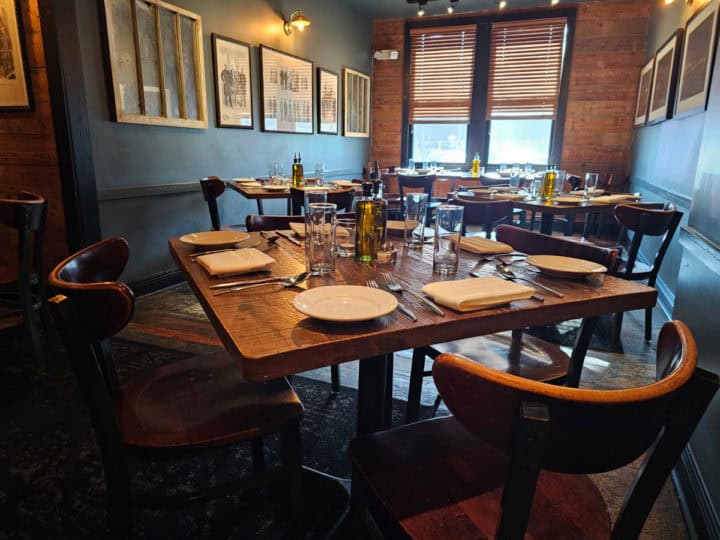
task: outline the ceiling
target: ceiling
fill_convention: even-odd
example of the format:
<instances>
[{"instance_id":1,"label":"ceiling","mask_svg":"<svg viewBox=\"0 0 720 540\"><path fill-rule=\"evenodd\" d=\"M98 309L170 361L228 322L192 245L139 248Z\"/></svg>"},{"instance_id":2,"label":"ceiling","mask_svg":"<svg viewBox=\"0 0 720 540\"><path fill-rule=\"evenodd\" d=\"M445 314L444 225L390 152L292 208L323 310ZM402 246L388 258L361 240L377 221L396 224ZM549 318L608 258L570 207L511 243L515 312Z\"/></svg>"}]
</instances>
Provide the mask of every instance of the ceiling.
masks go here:
<instances>
[{"instance_id":1,"label":"ceiling","mask_svg":"<svg viewBox=\"0 0 720 540\"><path fill-rule=\"evenodd\" d=\"M416 16L417 4L408 4L406 0L343 0L341 1L352 6L357 11L373 18L410 17ZM454 13L496 9L498 0L459 0ZM549 7L549 0L507 0L508 5L506 9L536 7ZM450 1L446 0L430 0L424 9L428 16L445 14ZM563 4L584 2L589 0L562 0Z\"/></svg>"}]
</instances>

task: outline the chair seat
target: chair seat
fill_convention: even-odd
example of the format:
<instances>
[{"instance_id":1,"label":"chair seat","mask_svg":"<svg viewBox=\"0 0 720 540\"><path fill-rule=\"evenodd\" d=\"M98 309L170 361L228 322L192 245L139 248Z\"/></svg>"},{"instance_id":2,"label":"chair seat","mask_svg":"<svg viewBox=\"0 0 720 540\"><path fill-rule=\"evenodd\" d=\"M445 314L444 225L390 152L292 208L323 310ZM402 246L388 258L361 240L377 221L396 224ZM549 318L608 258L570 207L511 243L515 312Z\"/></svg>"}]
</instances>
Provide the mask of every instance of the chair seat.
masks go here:
<instances>
[{"instance_id":1,"label":"chair seat","mask_svg":"<svg viewBox=\"0 0 720 540\"><path fill-rule=\"evenodd\" d=\"M115 411L125 445L147 448L181 447L202 444L212 445L253 439L268 433L276 432L292 422L296 422L302 417L303 409L301 402L285 379L259 383L245 382L238 366L225 352L212 355L188 358L144 373L139 378L123 386Z\"/></svg>"},{"instance_id":2,"label":"chair seat","mask_svg":"<svg viewBox=\"0 0 720 540\"><path fill-rule=\"evenodd\" d=\"M374 514L380 528L390 535L400 533L415 539L451 540L494 538L508 458L500 452L472 435L451 416L411 424L352 441L350 451L353 462L367 486L371 502L370 506L379 505ZM541 471L538 481L526 535L529 539L606 539L610 537L611 523L607 507L597 487L586 475L570 475Z\"/></svg>"},{"instance_id":3,"label":"chair seat","mask_svg":"<svg viewBox=\"0 0 720 540\"><path fill-rule=\"evenodd\" d=\"M511 331L496 334L459 340L452 342L432 345L432 348L441 353L451 353L458 354L479 362L483 365L492 369L543 382L554 381L564 378L568 373L570 358L558 346L531 335L523 334L518 348L513 343Z\"/></svg>"},{"instance_id":4,"label":"chair seat","mask_svg":"<svg viewBox=\"0 0 720 540\"><path fill-rule=\"evenodd\" d=\"M633 266L631 279L639 280L648 278L652 269L652 267L640 261L636 260ZM617 267L613 274L617 276L624 277L627 269L627 260L619 260Z\"/></svg>"}]
</instances>

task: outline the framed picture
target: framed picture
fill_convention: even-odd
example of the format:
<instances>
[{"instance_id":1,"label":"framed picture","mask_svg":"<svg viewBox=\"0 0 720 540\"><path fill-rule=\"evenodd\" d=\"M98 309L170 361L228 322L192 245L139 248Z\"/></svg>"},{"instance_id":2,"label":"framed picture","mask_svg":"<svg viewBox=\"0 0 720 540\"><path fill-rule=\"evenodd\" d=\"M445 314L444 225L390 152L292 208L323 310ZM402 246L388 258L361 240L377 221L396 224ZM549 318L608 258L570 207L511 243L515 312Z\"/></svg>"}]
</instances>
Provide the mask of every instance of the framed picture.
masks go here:
<instances>
[{"instance_id":1,"label":"framed picture","mask_svg":"<svg viewBox=\"0 0 720 540\"><path fill-rule=\"evenodd\" d=\"M262 131L273 132L307 134L313 134L314 99L313 92L313 62L261 45L260 50L262 89Z\"/></svg>"},{"instance_id":2,"label":"framed picture","mask_svg":"<svg viewBox=\"0 0 720 540\"><path fill-rule=\"evenodd\" d=\"M251 60L250 56L251 48L248 44L220 35L212 33L212 46L215 88L217 127L253 129Z\"/></svg>"},{"instance_id":3,"label":"framed picture","mask_svg":"<svg viewBox=\"0 0 720 540\"><path fill-rule=\"evenodd\" d=\"M690 114L705 110L708 92L711 81L714 52L716 48L719 0L711 0L707 5L692 16L687 22L685 32L685 41L679 78L676 110L677 114Z\"/></svg>"},{"instance_id":4,"label":"framed picture","mask_svg":"<svg viewBox=\"0 0 720 540\"><path fill-rule=\"evenodd\" d=\"M660 48L655 55L655 65L648 117L648 123L658 123L672 117L675 95L682 34L682 29L678 29Z\"/></svg>"},{"instance_id":5,"label":"framed picture","mask_svg":"<svg viewBox=\"0 0 720 540\"><path fill-rule=\"evenodd\" d=\"M26 54L21 37L23 35L22 22L19 0L0 0L0 110L32 110L32 92Z\"/></svg>"},{"instance_id":6,"label":"framed picture","mask_svg":"<svg viewBox=\"0 0 720 540\"><path fill-rule=\"evenodd\" d=\"M647 121L650 98L650 93L652 85L655 63L654 55L641 70L635 113L634 126L644 126Z\"/></svg>"},{"instance_id":7,"label":"framed picture","mask_svg":"<svg viewBox=\"0 0 720 540\"><path fill-rule=\"evenodd\" d=\"M104 6L109 64L112 80L112 98L114 119L119 122L180 127L207 128L207 113L201 16L161 0L104 0Z\"/></svg>"},{"instance_id":8,"label":"framed picture","mask_svg":"<svg viewBox=\"0 0 720 540\"><path fill-rule=\"evenodd\" d=\"M344 135L350 137L369 137L370 127L370 76L347 67L343 69L343 111L344 115L343 130Z\"/></svg>"},{"instance_id":9,"label":"framed picture","mask_svg":"<svg viewBox=\"0 0 720 540\"><path fill-rule=\"evenodd\" d=\"M318 89L318 133L331 134L338 134L338 105L339 83L339 76L335 73L319 67L317 71Z\"/></svg>"}]
</instances>

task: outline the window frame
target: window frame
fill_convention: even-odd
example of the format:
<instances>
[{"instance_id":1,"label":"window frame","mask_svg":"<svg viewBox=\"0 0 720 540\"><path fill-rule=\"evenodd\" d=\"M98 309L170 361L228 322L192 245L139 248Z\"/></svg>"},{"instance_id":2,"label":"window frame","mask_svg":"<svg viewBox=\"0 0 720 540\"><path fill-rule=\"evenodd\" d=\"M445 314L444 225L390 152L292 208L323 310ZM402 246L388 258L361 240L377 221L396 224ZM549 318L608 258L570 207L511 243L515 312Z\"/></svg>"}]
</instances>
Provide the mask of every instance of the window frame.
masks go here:
<instances>
[{"instance_id":1,"label":"window frame","mask_svg":"<svg viewBox=\"0 0 720 540\"><path fill-rule=\"evenodd\" d=\"M482 163L486 165L489 149L490 121L485 118L487 109L488 76L490 63L491 31L491 23L500 22L561 17L567 18L567 38L562 70L556 117L553 123L548 160L552 163L560 163L561 158L573 48L576 17L576 8L548 9L519 13L500 13L472 16L443 17L432 20L405 20L405 46L404 57L401 156L401 165L407 162L413 146L412 126L409 122L409 112L411 44L410 30L414 28L426 28L473 24L477 27L474 74L475 82L472 95L471 120L468 126L466 163L439 163L439 165L451 168L469 168L475 151L479 152ZM532 164L536 166L543 166L547 164Z\"/></svg>"}]
</instances>

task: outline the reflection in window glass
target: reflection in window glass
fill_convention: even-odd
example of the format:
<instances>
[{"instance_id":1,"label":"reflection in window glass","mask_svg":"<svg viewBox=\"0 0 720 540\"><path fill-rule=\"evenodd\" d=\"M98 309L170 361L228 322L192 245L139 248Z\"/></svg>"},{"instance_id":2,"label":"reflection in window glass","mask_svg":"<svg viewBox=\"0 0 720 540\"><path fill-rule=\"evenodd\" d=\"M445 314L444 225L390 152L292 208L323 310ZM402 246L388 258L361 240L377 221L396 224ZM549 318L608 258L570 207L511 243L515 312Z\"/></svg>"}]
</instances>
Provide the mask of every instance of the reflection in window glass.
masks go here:
<instances>
[{"instance_id":1,"label":"reflection in window glass","mask_svg":"<svg viewBox=\"0 0 720 540\"><path fill-rule=\"evenodd\" d=\"M430 161L435 161L439 163L466 163L467 139L467 124L414 124L413 129L411 158L417 162Z\"/></svg>"},{"instance_id":2,"label":"reflection in window glass","mask_svg":"<svg viewBox=\"0 0 720 540\"><path fill-rule=\"evenodd\" d=\"M508 119L506 120L491 120L490 125L490 135L488 157L488 163L493 164L505 163L509 164L516 163L547 164L549 160L549 153L553 119Z\"/></svg>"}]
</instances>

